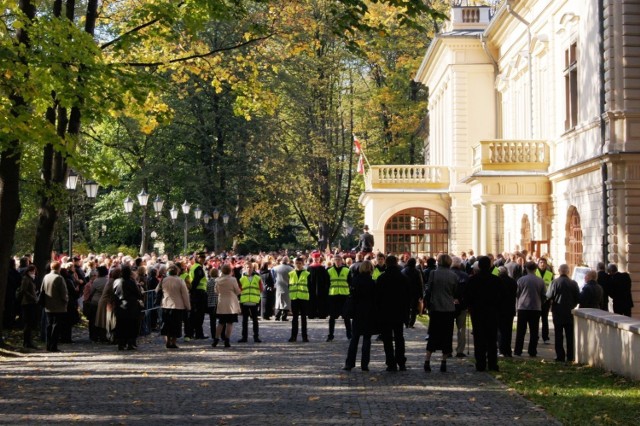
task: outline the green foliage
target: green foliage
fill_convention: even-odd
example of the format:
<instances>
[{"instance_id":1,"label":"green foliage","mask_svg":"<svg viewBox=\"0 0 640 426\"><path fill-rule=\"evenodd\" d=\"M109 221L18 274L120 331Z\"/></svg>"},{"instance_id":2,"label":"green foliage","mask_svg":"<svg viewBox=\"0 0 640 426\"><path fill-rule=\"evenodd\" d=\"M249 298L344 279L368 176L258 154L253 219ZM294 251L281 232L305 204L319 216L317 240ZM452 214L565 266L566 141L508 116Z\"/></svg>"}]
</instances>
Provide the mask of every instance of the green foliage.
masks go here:
<instances>
[{"instance_id":1,"label":"green foliage","mask_svg":"<svg viewBox=\"0 0 640 426\"><path fill-rule=\"evenodd\" d=\"M640 414L640 388L639 383L599 369L581 365L567 365L541 360L531 360L505 359L500 365L501 372L496 377L521 394L542 407L563 424L568 425L587 425L636 424Z\"/></svg>"}]
</instances>

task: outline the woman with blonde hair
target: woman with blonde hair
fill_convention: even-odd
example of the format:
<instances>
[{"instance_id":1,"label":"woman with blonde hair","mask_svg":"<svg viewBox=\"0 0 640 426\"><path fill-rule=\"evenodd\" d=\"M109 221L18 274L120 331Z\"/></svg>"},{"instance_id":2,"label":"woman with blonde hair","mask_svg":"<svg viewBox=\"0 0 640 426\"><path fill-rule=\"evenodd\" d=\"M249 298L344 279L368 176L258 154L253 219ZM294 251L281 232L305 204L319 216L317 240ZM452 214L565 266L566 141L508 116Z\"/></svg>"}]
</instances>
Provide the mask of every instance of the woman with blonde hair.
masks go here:
<instances>
[{"instance_id":1,"label":"woman with blonde hair","mask_svg":"<svg viewBox=\"0 0 640 426\"><path fill-rule=\"evenodd\" d=\"M217 312L218 324L212 346L216 347L222 337L225 347L230 347L230 338L233 328L233 324L238 322L238 315L241 311L238 297L241 293L237 280L233 274L233 270L230 264L227 263L222 266L220 271L222 275L216 279L216 292L218 296ZM225 329L223 335L223 328Z\"/></svg>"},{"instance_id":2,"label":"woman with blonde hair","mask_svg":"<svg viewBox=\"0 0 640 426\"><path fill-rule=\"evenodd\" d=\"M184 280L178 276L179 268L174 264L170 264L167 269L168 274L156 288L156 294L162 293L162 316L163 322L161 330L161 335L165 336L166 348L171 349L177 349L176 341L182 334L182 321L184 317L184 312L191 309L189 293L187 286Z\"/></svg>"}]
</instances>

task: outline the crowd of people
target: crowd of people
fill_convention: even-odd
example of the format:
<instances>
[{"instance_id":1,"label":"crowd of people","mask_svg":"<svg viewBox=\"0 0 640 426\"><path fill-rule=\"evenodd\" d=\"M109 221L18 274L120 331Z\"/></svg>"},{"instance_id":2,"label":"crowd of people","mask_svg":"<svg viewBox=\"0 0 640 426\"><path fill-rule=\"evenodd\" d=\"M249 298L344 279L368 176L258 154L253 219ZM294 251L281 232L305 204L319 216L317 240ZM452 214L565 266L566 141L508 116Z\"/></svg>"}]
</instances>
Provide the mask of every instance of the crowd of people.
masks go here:
<instances>
[{"instance_id":1,"label":"crowd of people","mask_svg":"<svg viewBox=\"0 0 640 426\"><path fill-rule=\"evenodd\" d=\"M361 340L360 369L369 370L372 336L382 341L387 371L406 370L404 328L413 327L419 315L429 314L424 370L430 373L432 354L441 351L440 371L447 371L447 358L466 356L467 318L471 319L477 371L498 370L498 357L522 356L528 331L527 355L537 357L539 340L549 344L549 312L554 325L556 361L574 361L573 310L576 306L609 310L610 298L614 312L630 316L632 306L630 274L617 271L616 265L599 264L596 270L588 270L581 286L569 277L569 267L563 263L555 271L548 257L535 258L525 252L475 257L472 250L457 257L442 252L435 257L375 253L366 244L361 251L344 253L298 252L293 255L285 251L239 256L229 253L215 254L202 252L169 260L166 256L147 255L136 258L122 255L95 255L55 258L41 276L27 256L12 260L7 296L10 306L7 325L22 323L24 348L36 348L32 335L39 329L47 351L58 352L60 343L72 343L72 329L81 321L81 313L87 318L90 339L97 343L113 343L120 350L135 350L145 315L150 329L162 333L167 349L178 349L178 339L212 339L211 347L230 346L234 326L242 317L239 343L249 342L249 319L253 343L260 343L260 320L290 321L291 328L286 340L308 342L307 319L327 319L327 343L334 340L337 328L343 328L349 343L344 369L348 371L355 367ZM209 315L209 336L205 334L205 318ZM514 318L517 325L514 345L512 333ZM455 349L452 340L455 332L457 337Z\"/></svg>"}]
</instances>

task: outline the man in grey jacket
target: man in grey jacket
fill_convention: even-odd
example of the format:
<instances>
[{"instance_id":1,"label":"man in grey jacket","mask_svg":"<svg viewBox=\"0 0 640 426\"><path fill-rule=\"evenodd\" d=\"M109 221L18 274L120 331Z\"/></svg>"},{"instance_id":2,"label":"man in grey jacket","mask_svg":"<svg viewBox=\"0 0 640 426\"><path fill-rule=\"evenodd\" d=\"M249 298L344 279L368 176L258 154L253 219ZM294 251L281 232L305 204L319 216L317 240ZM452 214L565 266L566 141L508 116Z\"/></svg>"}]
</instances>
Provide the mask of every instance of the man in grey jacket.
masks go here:
<instances>
[{"instance_id":1,"label":"man in grey jacket","mask_svg":"<svg viewBox=\"0 0 640 426\"><path fill-rule=\"evenodd\" d=\"M45 310L48 322L46 336L46 347L48 352L61 352L57 347L60 333L60 328L67 312L68 293L66 284L60 273L61 264L57 261L51 262L51 272L43 278L41 291L45 292Z\"/></svg>"},{"instance_id":2,"label":"man in grey jacket","mask_svg":"<svg viewBox=\"0 0 640 426\"><path fill-rule=\"evenodd\" d=\"M528 352L531 357L537 356L537 346L542 303L546 300L544 281L535 275L538 266L532 262L528 262L525 266L527 273L517 281L518 287L516 295L517 297L517 324L516 339L514 351L514 355L521 356L524 344L524 339L528 325L530 337L528 348Z\"/></svg>"},{"instance_id":3,"label":"man in grey jacket","mask_svg":"<svg viewBox=\"0 0 640 426\"><path fill-rule=\"evenodd\" d=\"M546 295L547 299L551 301L551 309L555 333L555 343L556 361L561 362L567 361L571 363L574 359L574 337L572 308L575 308L579 300L579 287L577 283L568 277L570 267L566 264L562 264L558 269L559 277L552 282ZM567 348L565 353L563 334L566 335Z\"/></svg>"}]
</instances>

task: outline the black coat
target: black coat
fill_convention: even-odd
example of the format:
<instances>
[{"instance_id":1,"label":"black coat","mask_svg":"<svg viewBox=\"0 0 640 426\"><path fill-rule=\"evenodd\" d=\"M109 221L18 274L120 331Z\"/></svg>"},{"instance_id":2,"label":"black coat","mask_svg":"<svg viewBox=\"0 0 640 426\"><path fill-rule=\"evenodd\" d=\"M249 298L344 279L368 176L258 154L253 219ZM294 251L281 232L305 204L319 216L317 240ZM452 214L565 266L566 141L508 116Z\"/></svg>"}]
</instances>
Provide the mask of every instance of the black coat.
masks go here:
<instances>
[{"instance_id":1,"label":"black coat","mask_svg":"<svg viewBox=\"0 0 640 426\"><path fill-rule=\"evenodd\" d=\"M410 298L413 300L417 300L423 296L423 287L422 276L421 271L414 267L412 268L406 267L402 269L402 273L408 278L409 282L409 288Z\"/></svg>"},{"instance_id":2,"label":"black coat","mask_svg":"<svg viewBox=\"0 0 640 426\"><path fill-rule=\"evenodd\" d=\"M488 271L483 271L470 277L466 289L466 299L472 318L477 318L486 321L492 320L497 322L502 302L504 298L504 293L502 280Z\"/></svg>"},{"instance_id":3,"label":"black coat","mask_svg":"<svg viewBox=\"0 0 640 426\"><path fill-rule=\"evenodd\" d=\"M377 333L376 314L376 284L371 277L371 275L365 274L358 274L353 280L351 287L350 301L351 305L351 313L353 316L354 326L364 335L371 335Z\"/></svg>"},{"instance_id":4,"label":"black coat","mask_svg":"<svg viewBox=\"0 0 640 426\"><path fill-rule=\"evenodd\" d=\"M410 290L408 278L402 273L399 267L389 268L376 280L376 295L379 321L383 325L391 325L399 323L404 323L408 320L410 301Z\"/></svg>"},{"instance_id":5,"label":"black coat","mask_svg":"<svg viewBox=\"0 0 640 426\"><path fill-rule=\"evenodd\" d=\"M509 317L513 318L516 313L516 308L517 292L518 288L516 280L507 274L501 274L499 277L502 283L502 297L500 305L500 316L504 318L505 317Z\"/></svg>"}]
</instances>

